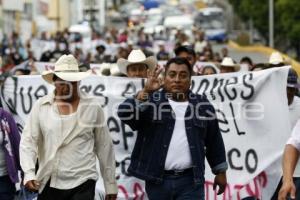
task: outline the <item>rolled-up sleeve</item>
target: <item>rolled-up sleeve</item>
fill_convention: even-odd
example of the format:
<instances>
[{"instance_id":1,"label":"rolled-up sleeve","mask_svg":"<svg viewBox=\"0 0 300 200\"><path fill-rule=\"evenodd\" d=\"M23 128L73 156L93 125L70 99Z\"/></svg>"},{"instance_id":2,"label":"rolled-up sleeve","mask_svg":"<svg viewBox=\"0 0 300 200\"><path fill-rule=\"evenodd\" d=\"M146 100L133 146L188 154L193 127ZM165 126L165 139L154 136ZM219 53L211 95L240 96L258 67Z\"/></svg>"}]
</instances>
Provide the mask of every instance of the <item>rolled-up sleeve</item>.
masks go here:
<instances>
[{"instance_id":1,"label":"rolled-up sleeve","mask_svg":"<svg viewBox=\"0 0 300 200\"><path fill-rule=\"evenodd\" d=\"M39 101L37 101L33 107L28 119L22 132L20 144L20 161L21 167L24 173L24 184L28 181L32 180L36 180L35 169L37 159L38 143L38 139L41 133L38 115L39 109Z\"/></svg>"},{"instance_id":2,"label":"rolled-up sleeve","mask_svg":"<svg viewBox=\"0 0 300 200\"><path fill-rule=\"evenodd\" d=\"M300 120L298 120L295 126L292 131L291 137L288 140L286 144L289 144L293 146L300 152Z\"/></svg>"},{"instance_id":3,"label":"rolled-up sleeve","mask_svg":"<svg viewBox=\"0 0 300 200\"><path fill-rule=\"evenodd\" d=\"M206 149L206 157L209 164L214 174L217 174L221 172L225 172L228 168L228 165L226 159L226 154L225 147L221 133L219 127L214 107L211 104L208 109L213 117L214 118L207 121L208 123L207 131L208 133L205 141Z\"/></svg>"},{"instance_id":4,"label":"rolled-up sleeve","mask_svg":"<svg viewBox=\"0 0 300 200\"><path fill-rule=\"evenodd\" d=\"M115 169L116 171L115 162L115 156L113 144L107 126L105 122L106 122L103 110L101 108L99 104L99 111L97 119L97 123L98 125L95 129L95 145L96 153L100 163L100 167L101 173L104 183L105 190L106 194L117 194L118 191L117 184L115 176Z\"/></svg>"}]
</instances>

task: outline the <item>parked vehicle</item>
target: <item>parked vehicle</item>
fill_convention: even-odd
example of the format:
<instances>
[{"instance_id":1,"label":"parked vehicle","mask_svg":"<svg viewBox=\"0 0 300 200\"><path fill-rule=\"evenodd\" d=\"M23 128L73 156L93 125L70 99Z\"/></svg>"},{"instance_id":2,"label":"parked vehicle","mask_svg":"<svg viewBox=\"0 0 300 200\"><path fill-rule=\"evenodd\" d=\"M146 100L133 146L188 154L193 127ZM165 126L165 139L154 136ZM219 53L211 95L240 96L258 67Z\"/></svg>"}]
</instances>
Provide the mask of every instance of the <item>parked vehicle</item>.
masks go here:
<instances>
[{"instance_id":1,"label":"parked vehicle","mask_svg":"<svg viewBox=\"0 0 300 200\"><path fill-rule=\"evenodd\" d=\"M223 42L227 41L227 37L226 22L224 15L224 13L222 9L217 7L207 7L209 8L204 8L199 11L195 18L195 25L200 28L204 30L207 39L212 41Z\"/></svg>"}]
</instances>

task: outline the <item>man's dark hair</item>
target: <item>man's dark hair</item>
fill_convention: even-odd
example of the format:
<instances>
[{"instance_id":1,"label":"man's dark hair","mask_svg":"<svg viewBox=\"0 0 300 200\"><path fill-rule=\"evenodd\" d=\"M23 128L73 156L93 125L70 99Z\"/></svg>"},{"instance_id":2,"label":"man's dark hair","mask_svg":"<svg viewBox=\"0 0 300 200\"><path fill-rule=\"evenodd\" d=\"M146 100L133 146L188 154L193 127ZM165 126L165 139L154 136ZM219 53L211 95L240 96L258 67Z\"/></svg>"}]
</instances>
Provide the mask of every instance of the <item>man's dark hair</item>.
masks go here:
<instances>
[{"instance_id":1,"label":"man's dark hair","mask_svg":"<svg viewBox=\"0 0 300 200\"><path fill-rule=\"evenodd\" d=\"M191 55L193 55L193 57L196 57L196 54L192 46L181 46L177 47L174 51L175 55L178 56L180 56L178 55L182 52L185 52Z\"/></svg>"},{"instance_id":2,"label":"man's dark hair","mask_svg":"<svg viewBox=\"0 0 300 200\"><path fill-rule=\"evenodd\" d=\"M54 83L58 78L58 76L54 74L53 75L52 79L53 81Z\"/></svg>"},{"instance_id":3,"label":"man's dark hair","mask_svg":"<svg viewBox=\"0 0 300 200\"><path fill-rule=\"evenodd\" d=\"M188 61L187 59L179 57L173 57L175 58L171 58L170 61L169 59L165 66L165 72L167 72L170 66L170 65L174 63L178 65L182 65L182 64L186 65L190 74L190 78L191 77L193 73L193 69L191 65Z\"/></svg>"},{"instance_id":4,"label":"man's dark hair","mask_svg":"<svg viewBox=\"0 0 300 200\"><path fill-rule=\"evenodd\" d=\"M101 51L105 51L106 49L104 45L98 45L96 48L97 51L101 49L103 50Z\"/></svg>"},{"instance_id":5,"label":"man's dark hair","mask_svg":"<svg viewBox=\"0 0 300 200\"><path fill-rule=\"evenodd\" d=\"M253 63L251 59L252 58L245 56L247 57L243 57L240 61L240 63L245 62L250 63L248 64L253 65Z\"/></svg>"}]
</instances>

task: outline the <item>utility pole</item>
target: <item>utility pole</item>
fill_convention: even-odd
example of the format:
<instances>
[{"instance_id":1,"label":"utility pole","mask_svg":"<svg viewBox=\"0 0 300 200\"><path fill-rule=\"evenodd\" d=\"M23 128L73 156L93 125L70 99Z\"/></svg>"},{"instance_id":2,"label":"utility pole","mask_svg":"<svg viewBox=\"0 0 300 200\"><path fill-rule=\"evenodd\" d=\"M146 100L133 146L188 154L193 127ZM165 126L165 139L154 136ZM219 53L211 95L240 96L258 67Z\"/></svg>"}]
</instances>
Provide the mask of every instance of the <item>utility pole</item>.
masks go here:
<instances>
[{"instance_id":1,"label":"utility pole","mask_svg":"<svg viewBox=\"0 0 300 200\"><path fill-rule=\"evenodd\" d=\"M105 26L105 22L106 10L105 0L100 0L100 6L99 4L100 10L99 8L100 14L100 21L99 19L100 23L100 26L102 30L103 30Z\"/></svg>"},{"instance_id":2,"label":"utility pole","mask_svg":"<svg viewBox=\"0 0 300 200\"><path fill-rule=\"evenodd\" d=\"M60 29L60 0L56 0L57 11L56 15L57 13L57 31L61 30Z\"/></svg>"},{"instance_id":3,"label":"utility pole","mask_svg":"<svg viewBox=\"0 0 300 200\"><path fill-rule=\"evenodd\" d=\"M254 42L254 29L252 16L249 21L250 36L250 44L253 44Z\"/></svg>"},{"instance_id":4,"label":"utility pole","mask_svg":"<svg viewBox=\"0 0 300 200\"><path fill-rule=\"evenodd\" d=\"M269 0L269 47L273 48L274 46L274 0Z\"/></svg>"}]
</instances>

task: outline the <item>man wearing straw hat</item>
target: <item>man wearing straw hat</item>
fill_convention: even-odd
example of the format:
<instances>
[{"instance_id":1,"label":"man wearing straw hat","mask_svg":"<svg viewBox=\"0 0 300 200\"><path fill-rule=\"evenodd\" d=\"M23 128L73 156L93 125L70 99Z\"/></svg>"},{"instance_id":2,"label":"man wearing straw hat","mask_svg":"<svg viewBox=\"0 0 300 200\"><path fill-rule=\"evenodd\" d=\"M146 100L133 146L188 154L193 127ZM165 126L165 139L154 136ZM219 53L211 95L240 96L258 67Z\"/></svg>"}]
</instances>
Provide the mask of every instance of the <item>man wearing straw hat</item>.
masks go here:
<instances>
[{"instance_id":1,"label":"man wearing straw hat","mask_svg":"<svg viewBox=\"0 0 300 200\"><path fill-rule=\"evenodd\" d=\"M119 58L117 62L118 67L120 72L127 75L128 77L133 78L147 78L147 70L152 70L156 67L157 63L157 61L154 56L152 56L146 57L144 53L140 50L138 49L136 50L132 50L129 55L127 60L123 58Z\"/></svg>"},{"instance_id":2,"label":"man wearing straw hat","mask_svg":"<svg viewBox=\"0 0 300 200\"><path fill-rule=\"evenodd\" d=\"M230 57L224 57L220 65L220 73L229 73L236 72L240 70L240 66L234 62L232 58Z\"/></svg>"},{"instance_id":3,"label":"man wearing straw hat","mask_svg":"<svg viewBox=\"0 0 300 200\"><path fill-rule=\"evenodd\" d=\"M25 186L29 191L39 191L38 200L66 200L94 200L95 192L95 186L97 178L96 163L96 157L98 157L102 176L106 193L106 199L116 199L117 193L117 186L115 178L115 157L111 138L108 131L105 121L104 113L98 100L79 90L79 81L88 76L90 72L79 72L78 64L73 55L62 55L56 63L54 71L46 71L42 74L43 79L55 86L55 90L37 101L33 107L28 120L25 126L21 137L20 150L20 154L21 166L25 174L24 181ZM35 166L38 158L39 168L35 174Z\"/></svg>"}]
</instances>

